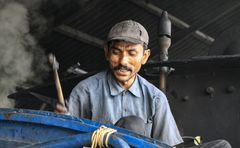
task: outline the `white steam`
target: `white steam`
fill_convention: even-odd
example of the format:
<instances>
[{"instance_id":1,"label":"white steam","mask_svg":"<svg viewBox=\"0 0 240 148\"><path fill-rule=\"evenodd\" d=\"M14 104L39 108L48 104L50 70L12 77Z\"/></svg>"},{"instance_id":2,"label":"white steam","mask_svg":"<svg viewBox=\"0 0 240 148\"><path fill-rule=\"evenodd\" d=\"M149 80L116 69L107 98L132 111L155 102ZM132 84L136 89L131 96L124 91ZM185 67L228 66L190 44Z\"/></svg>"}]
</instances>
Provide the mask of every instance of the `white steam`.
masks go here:
<instances>
[{"instance_id":1,"label":"white steam","mask_svg":"<svg viewBox=\"0 0 240 148\"><path fill-rule=\"evenodd\" d=\"M15 87L22 84L28 80L34 78L37 82L40 78L39 77L35 78L37 72L48 70L45 65L46 61L44 51L38 46L36 41L34 37L30 34L28 12L27 8L23 4L16 2L12 1L8 1L0 0L0 108L5 108L14 107L14 101L9 99L6 96L15 91Z\"/></svg>"}]
</instances>

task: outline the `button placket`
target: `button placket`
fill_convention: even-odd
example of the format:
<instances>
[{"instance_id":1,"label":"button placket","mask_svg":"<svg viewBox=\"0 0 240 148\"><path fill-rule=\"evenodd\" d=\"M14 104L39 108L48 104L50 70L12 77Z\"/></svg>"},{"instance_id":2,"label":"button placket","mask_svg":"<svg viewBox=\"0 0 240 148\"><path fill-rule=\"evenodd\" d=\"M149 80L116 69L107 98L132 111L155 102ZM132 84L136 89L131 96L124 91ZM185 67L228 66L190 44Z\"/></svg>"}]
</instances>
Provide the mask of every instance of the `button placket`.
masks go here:
<instances>
[{"instance_id":1,"label":"button placket","mask_svg":"<svg viewBox=\"0 0 240 148\"><path fill-rule=\"evenodd\" d=\"M126 92L125 90L122 94L123 106L123 116L126 116L127 114L127 103L128 103L125 96L126 96Z\"/></svg>"}]
</instances>

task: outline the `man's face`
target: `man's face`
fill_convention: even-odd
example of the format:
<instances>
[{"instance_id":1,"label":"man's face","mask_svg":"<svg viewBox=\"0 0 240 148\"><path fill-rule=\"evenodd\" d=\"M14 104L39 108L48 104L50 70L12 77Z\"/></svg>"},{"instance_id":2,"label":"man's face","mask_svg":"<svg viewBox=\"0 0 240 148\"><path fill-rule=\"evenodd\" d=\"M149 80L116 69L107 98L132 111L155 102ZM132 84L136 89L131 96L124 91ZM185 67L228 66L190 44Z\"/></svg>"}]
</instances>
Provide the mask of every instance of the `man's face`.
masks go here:
<instances>
[{"instance_id":1,"label":"man's face","mask_svg":"<svg viewBox=\"0 0 240 148\"><path fill-rule=\"evenodd\" d=\"M106 57L109 62L110 67L116 79L119 83L119 84L125 88L129 88L134 81L135 77L137 73L140 69L142 64L145 64L150 54L150 50L144 50L142 45L140 44L135 44L123 41L116 41L118 42L114 42L110 49L105 48L105 53Z\"/></svg>"}]
</instances>

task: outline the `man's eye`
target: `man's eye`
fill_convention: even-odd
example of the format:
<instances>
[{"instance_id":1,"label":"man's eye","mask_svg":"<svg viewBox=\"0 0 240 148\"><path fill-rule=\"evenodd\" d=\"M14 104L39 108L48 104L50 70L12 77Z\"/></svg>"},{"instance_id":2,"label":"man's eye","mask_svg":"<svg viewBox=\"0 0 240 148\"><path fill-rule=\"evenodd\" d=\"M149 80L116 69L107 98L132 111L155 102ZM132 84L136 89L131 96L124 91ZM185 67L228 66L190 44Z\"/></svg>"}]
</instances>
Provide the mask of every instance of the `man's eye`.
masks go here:
<instances>
[{"instance_id":1,"label":"man's eye","mask_svg":"<svg viewBox=\"0 0 240 148\"><path fill-rule=\"evenodd\" d=\"M137 52L135 51L129 51L129 55L134 56L138 55L137 54Z\"/></svg>"},{"instance_id":2,"label":"man's eye","mask_svg":"<svg viewBox=\"0 0 240 148\"><path fill-rule=\"evenodd\" d=\"M115 54L119 54L119 50L113 49L112 48L112 53Z\"/></svg>"}]
</instances>

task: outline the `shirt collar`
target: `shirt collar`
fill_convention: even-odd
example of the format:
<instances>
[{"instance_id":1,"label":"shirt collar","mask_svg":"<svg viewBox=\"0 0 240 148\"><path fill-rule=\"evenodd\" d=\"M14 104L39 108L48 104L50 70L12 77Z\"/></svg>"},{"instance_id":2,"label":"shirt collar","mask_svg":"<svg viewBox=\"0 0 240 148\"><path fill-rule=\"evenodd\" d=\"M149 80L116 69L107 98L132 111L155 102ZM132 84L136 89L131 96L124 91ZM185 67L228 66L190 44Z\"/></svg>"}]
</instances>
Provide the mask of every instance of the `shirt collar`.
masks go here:
<instances>
[{"instance_id":1,"label":"shirt collar","mask_svg":"<svg viewBox=\"0 0 240 148\"><path fill-rule=\"evenodd\" d=\"M120 86L116 81L112 73L109 70L108 74L107 79L110 90L110 94L113 96L115 96L123 92L124 91L126 90ZM132 85L128 90L130 92L137 97L139 97L140 99L141 95L141 91L138 79L138 76L137 76Z\"/></svg>"},{"instance_id":2,"label":"shirt collar","mask_svg":"<svg viewBox=\"0 0 240 148\"><path fill-rule=\"evenodd\" d=\"M141 96L141 89L139 84L138 75L137 75L132 85L128 90L134 95L135 95L135 96L140 98Z\"/></svg>"}]
</instances>

